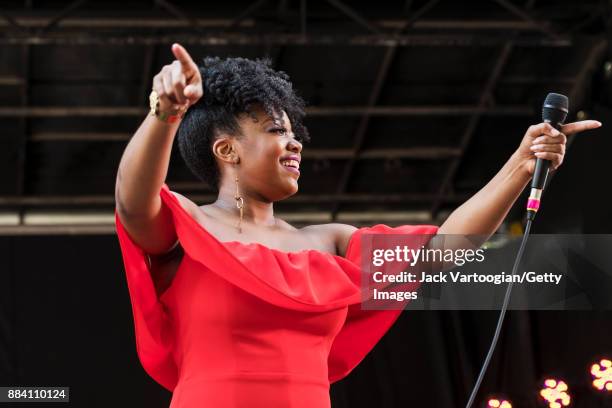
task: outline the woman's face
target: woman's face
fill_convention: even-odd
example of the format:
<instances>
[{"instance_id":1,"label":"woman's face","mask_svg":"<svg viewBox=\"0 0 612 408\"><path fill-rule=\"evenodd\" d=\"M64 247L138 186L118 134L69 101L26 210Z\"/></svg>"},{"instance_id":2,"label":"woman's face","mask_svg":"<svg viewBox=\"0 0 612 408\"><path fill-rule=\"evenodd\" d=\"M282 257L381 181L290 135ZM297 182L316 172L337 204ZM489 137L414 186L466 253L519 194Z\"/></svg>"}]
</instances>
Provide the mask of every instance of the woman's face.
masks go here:
<instances>
[{"instance_id":1,"label":"woman's face","mask_svg":"<svg viewBox=\"0 0 612 408\"><path fill-rule=\"evenodd\" d=\"M275 118L268 116L262 108L259 107L253 111L253 116L244 114L239 117L239 122L244 136L234 140L240 161L237 167L240 187L250 195L266 201L278 201L297 193L302 144L295 139L289 118L284 111Z\"/></svg>"}]
</instances>

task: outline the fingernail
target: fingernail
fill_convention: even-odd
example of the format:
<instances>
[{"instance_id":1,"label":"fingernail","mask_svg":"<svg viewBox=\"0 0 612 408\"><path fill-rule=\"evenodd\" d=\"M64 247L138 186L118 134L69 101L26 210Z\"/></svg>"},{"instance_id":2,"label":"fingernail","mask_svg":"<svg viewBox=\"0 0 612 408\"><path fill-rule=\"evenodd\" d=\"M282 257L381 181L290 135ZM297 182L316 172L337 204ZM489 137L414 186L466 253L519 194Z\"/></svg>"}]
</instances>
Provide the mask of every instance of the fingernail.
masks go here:
<instances>
[{"instance_id":1,"label":"fingernail","mask_svg":"<svg viewBox=\"0 0 612 408\"><path fill-rule=\"evenodd\" d=\"M553 128L552 135L555 136L559 136L560 132L556 129Z\"/></svg>"},{"instance_id":2,"label":"fingernail","mask_svg":"<svg viewBox=\"0 0 612 408\"><path fill-rule=\"evenodd\" d=\"M602 123L598 121L595 122L597 122L597 126L599 127L602 126Z\"/></svg>"}]
</instances>

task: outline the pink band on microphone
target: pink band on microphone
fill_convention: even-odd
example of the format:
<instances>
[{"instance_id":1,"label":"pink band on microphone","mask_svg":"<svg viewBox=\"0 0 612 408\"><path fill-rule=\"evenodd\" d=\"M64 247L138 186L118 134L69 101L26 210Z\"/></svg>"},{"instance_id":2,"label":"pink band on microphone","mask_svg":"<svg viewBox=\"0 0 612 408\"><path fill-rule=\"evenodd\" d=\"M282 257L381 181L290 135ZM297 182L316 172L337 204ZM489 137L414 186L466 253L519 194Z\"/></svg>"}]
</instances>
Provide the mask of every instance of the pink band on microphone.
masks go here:
<instances>
[{"instance_id":1,"label":"pink band on microphone","mask_svg":"<svg viewBox=\"0 0 612 408\"><path fill-rule=\"evenodd\" d=\"M540 200L530 198L529 200L528 198L527 209L527 210L536 211L538 211L540 203Z\"/></svg>"}]
</instances>

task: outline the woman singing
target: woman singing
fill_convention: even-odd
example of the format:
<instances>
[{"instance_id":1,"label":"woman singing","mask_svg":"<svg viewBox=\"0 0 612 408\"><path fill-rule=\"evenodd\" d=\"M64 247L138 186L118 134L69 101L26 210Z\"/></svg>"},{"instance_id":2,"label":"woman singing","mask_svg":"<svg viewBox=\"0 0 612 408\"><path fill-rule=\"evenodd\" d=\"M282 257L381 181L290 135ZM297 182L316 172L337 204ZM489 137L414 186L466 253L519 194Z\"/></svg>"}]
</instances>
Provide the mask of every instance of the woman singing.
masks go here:
<instances>
[{"instance_id":1,"label":"woman singing","mask_svg":"<svg viewBox=\"0 0 612 408\"><path fill-rule=\"evenodd\" d=\"M346 376L369 352L397 318L401 310L360 310L360 245L362 234L412 234L419 237L440 234L493 234L534 173L534 157L550 159L554 170L563 162L566 135L600 126L598 122L586 121L565 125L561 133L544 123L529 128L515 153L488 184L452 213L440 227L429 225L390 227L383 224L361 228L335 223L296 228L274 215L274 203L297 193L302 145L310 137L303 124L304 102L294 91L286 73L272 70L267 60L205 58L198 67L184 48L176 43L171 48L176 59L153 78L150 112L129 142L122 157L117 174L115 220L125 266L134 319L138 357L149 375L173 393L171 408L216 407L286 407L329 408L329 384ZM219 191L215 202L201 206L168 188L165 182L175 135L183 159L194 175Z\"/></svg>"}]
</instances>

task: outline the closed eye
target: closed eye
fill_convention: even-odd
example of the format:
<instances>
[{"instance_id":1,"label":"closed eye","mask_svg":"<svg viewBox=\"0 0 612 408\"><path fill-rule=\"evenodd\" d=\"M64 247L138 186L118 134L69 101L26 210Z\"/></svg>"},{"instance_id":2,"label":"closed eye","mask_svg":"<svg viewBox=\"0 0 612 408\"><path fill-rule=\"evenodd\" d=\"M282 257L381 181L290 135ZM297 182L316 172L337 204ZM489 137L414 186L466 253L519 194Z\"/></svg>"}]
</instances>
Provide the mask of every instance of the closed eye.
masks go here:
<instances>
[{"instance_id":1,"label":"closed eye","mask_svg":"<svg viewBox=\"0 0 612 408\"><path fill-rule=\"evenodd\" d=\"M272 128L274 129L270 129L270 132L282 134L286 134L287 133L287 129L285 128ZM294 140L298 141L299 143L303 143L301 137L294 137Z\"/></svg>"}]
</instances>

